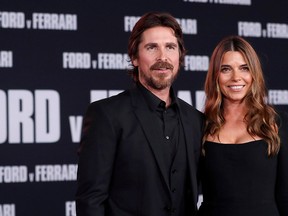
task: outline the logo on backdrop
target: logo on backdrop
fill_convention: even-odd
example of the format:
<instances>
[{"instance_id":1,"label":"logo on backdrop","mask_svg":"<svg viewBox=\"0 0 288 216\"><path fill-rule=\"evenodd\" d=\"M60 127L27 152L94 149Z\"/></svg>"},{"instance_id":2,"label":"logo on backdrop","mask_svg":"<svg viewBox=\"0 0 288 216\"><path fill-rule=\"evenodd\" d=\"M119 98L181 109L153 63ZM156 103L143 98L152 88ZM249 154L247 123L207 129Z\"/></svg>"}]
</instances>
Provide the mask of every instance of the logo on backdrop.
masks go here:
<instances>
[{"instance_id":1,"label":"logo on backdrop","mask_svg":"<svg viewBox=\"0 0 288 216\"><path fill-rule=\"evenodd\" d=\"M28 90L9 90L6 92L0 89L0 102L1 106L0 113L0 143L8 142L13 144L22 143L50 143L57 142L60 138L60 96L58 92L54 90L36 90L32 92Z\"/></svg>"},{"instance_id":2,"label":"logo on backdrop","mask_svg":"<svg viewBox=\"0 0 288 216\"><path fill-rule=\"evenodd\" d=\"M275 105L288 105L288 90L276 90L272 89L274 90L269 90L268 93L268 99L270 100L268 100L270 104Z\"/></svg>"},{"instance_id":3,"label":"logo on backdrop","mask_svg":"<svg viewBox=\"0 0 288 216\"><path fill-rule=\"evenodd\" d=\"M112 70L110 69L117 70L122 70L127 69L130 67L129 58L127 54L117 53L98 53L96 59L92 57L91 53L85 52L63 52L62 56L63 68L66 69L95 69Z\"/></svg>"},{"instance_id":4,"label":"logo on backdrop","mask_svg":"<svg viewBox=\"0 0 288 216\"><path fill-rule=\"evenodd\" d=\"M41 164L42 165L35 165L33 171L29 172L27 165L9 166L0 166L0 184L20 183L33 182L52 182L71 181L75 181L77 178L77 174L78 164L49 164L45 165Z\"/></svg>"},{"instance_id":5,"label":"logo on backdrop","mask_svg":"<svg viewBox=\"0 0 288 216\"><path fill-rule=\"evenodd\" d=\"M197 34L197 20L195 19L177 18L176 19L180 25L182 29L183 33L184 34L193 35ZM140 18L139 16L124 16L124 31L127 32L131 32L133 28L136 23Z\"/></svg>"},{"instance_id":6,"label":"logo on backdrop","mask_svg":"<svg viewBox=\"0 0 288 216\"><path fill-rule=\"evenodd\" d=\"M207 72L209 65L209 58L208 56L190 55L186 55L185 57L184 66L184 70L187 71L203 71Z\"/></svg>"},{"instance_id":7,"label":"logo on backdrop","mask_svg":"<svg viewBox=\"0 0 288 216\"><path fill-rule=\"evenodd\" d=\"M51 30L65 30L74 31L78 29L77 23L78 23L76 14L65 14L59 13L61 14L53 13L32 13L31 18L32 19L26 18L25 12L15 12L4 11L0 12L0 28L7 29L28 29Z\"/></svg>"},{"instance_id":8,"label":"logo on backdrop","mask_svg":"<svg viewBox=\"0 0 288 216\"><path fill-rule=\"evenodd\" d=\"M11 203L9 204L0 204L0 215L3 216L15 216L16 214L16 206L13 202L11 205Z\"/></svg>"},{"instance_id":9,"label":"logo on backdrop","mask_svg":"<svg viewBox=\"0 0 288 216\"><path fill-rule=\"evenodd\" d=\"M252 0L183 0L184 2L199 3L209 3L222 4L239 5L248 5L248 6L252 4L251 1Z\"/></svg>"},{"instance_id":10,"label":"logo on backdrop","mask_svg":"<svg viewBox=\"0 0 288 216\"><path fill-rule=\"evenodd\" d=\"M288 24L282 23L266 23L266 24L262 26L263 25L259 22L245 21L239 21L238 24L238 32L239 36L250 37L256 37L271 38L288 39Z\"/></svg>"},{"instance_id":11,"label":"logo on backdrop","mask_svg":"<svg viewBox=\"0 0 288 216\"><path fill-rule=\"evenodd\" d=\"M0 68L9 68L13 67L13 52L11 51L0 51Z\"/></svg>"},{"instance_id":12,"label":"logo on backdrop","mask_svg":"<svg viewBox=\"0 0 288 216\"><path fill-rule=\"evenodd\" d=\"M66 201L65 204L65 212L66 214L64 215L69 216L76 216L76 208L75 201Z\"/></svg>"},{"instance_id":13,"label":"logo on backdrop","mask_svg":"<svg viewBox=\"0 0 288 216\"><path fill-rule=\"evenodd\" d=\"M63 69L87 69L118 70L125 70L131 67L128 54L118 53L98 53L96 58L93 58L91 53L87 52L62 52L62 65ZM209 56L191 55L185 55L185 61L184 71L207 71L209 64Z\"/></svg>"}]
</instances>

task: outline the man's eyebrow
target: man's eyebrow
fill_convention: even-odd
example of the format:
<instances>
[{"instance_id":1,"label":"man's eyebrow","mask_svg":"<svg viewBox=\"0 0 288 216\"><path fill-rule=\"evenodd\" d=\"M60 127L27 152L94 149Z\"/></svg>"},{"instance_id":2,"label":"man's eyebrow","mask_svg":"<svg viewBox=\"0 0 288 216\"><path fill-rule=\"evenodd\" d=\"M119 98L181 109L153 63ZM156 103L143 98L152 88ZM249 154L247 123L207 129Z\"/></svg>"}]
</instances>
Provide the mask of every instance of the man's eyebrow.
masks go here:
<instances>
[{"instance_id":1,"label":"man's eyebrow","mask_svg":"<svg viewBox=\"0 0 288 216\"><path fill-rule=\"evenodd\" d=\"M174 42L167 42L166 45L170 45L177 46L178 44Z\"/></svg>"},{"instance_id":2,"label":"man's eyebrow","mask_svg":"<svg viewBox=\"0 0 288 216\"><path fill-rule=\"evenodd\" d=\"M157 46L157 43L151 42L150 42L146 44L145 43L144 47L153 46Z\"/></svg>"}]
</instances>

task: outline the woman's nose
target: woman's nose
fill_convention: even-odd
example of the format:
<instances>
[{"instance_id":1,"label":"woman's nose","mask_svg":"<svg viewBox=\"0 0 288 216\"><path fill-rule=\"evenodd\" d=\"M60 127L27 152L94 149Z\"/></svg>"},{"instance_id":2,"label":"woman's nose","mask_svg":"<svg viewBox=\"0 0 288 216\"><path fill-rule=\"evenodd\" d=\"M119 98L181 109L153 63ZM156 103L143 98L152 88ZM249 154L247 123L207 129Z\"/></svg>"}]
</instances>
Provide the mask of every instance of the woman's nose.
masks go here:
<instances>
[{"instance_id":1,"label":"woman's nose","mask_svg":"<svg viewBox=\"0 0 288 216\"><path fill-rule=\"evenodd\" d=\"M239 81L241 80L241 77L239 72L238 71L234 71L232 77L233 80L238 82Z\"/></svg>"}]
</instances>

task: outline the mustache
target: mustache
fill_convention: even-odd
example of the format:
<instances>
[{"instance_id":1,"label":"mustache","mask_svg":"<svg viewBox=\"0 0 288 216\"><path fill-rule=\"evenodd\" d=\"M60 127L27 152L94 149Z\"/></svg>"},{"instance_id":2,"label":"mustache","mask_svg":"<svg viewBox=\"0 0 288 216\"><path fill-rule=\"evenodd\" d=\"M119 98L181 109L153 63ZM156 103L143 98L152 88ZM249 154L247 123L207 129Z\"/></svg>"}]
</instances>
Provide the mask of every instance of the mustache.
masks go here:
<instances>
[{"instance_id":1,"label":"mustache","mask_svg":"<svg viewBox=\"0 0 288 216\"><path fill-rule=\"evenodd\" d=\"M167 62L163 61L159 61L157 62L150 67L150 70L158 70L162 68L171 69L173 70L174 66L171 64Z\"/></svg>"}]
</instances>

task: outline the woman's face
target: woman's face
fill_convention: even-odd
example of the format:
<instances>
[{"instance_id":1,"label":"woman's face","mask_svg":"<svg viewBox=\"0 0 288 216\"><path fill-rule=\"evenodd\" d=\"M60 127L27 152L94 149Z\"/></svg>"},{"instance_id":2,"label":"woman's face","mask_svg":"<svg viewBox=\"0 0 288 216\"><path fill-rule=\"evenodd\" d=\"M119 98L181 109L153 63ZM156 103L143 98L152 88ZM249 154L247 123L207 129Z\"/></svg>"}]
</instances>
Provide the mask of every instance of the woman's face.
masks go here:
<instances>
[{"instance_id":1,"label":"woman's face","mask_svg":"<svg viewBox=\"0 0 288 216\"><path fill-rule=\"evenodd\" d=\"M224 103L241 103L246 96L252 84L252 76L250 70L241 53L237 51L229 51L224 54L221 62L219 74L219 84L222 95L223 95Z\"/></svg>"}]
</instances>

